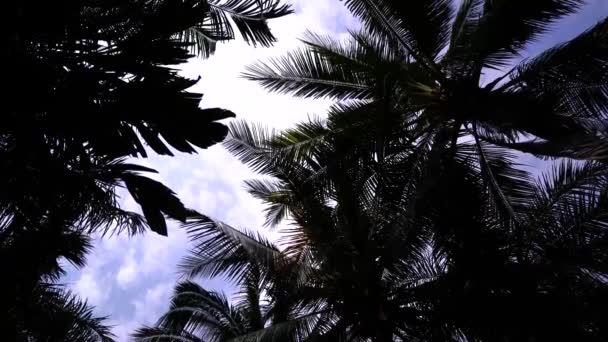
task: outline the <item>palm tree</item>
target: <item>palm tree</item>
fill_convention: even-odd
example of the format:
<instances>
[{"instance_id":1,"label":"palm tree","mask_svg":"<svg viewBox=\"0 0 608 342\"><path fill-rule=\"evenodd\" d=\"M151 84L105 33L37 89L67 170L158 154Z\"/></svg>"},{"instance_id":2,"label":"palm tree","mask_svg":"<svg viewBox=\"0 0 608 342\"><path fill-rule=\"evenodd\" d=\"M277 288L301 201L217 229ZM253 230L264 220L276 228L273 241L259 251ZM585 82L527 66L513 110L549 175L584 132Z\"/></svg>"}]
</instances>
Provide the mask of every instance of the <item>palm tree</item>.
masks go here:
<instances>
[{"instance_id":1,"label":"palm tree","mask_svg":"<svg viewBox=\"0 0 608 342\"><path fill-rule=\"evenodd\" d=\"M606 263L605 245L607 170L605 164L563 162L537 182L526 172L515 167L514 157L501 148L476 140L457 143L435 152L428 146L433 141L401 141L393 135L378 149L378 141L370 139L364 145L351 130L364 134L360 126L342 125L343 130L334 135L336 122L351 116L336 115L325 121L311 120L283 132L271 133L258 126L234 123L225 146L254 170L272 178L250 181L246 185L252 194L268 203L267 222L272 226L289 217L293 224L283 231L284 254L311 268L309 276L299 287L296 298L322 305L334 318L325 320L324 335L335 341L340 336L348 340L399 341L412 340L550 341L558 339L600 341L605 333L603 317L595 303L605 293Z\"/></svg>"},{"instance_id":2,"label":"palm tree","mask_svg":"<svg viewBox=\"0 0 608 342\"><path fill-rule=\"evenodd\" d=\"M186 91L197 82L178 75L176 70L167 66L183 63L192 56L187 49L206 57L214 50L215 42L234 38L233 22L247 42L267 46L275 40L268 26L267 20L289 14L291 9L277 1L233 0L222 2L214 0L156 1L132 0L119 2L88 0L35 4L19 1L6 5L3 12L16 23L5 34L5 49L2 54L12 66L7 73L6 112L0 132L0 151L16 160L2 164L2 174L9 179L20 177L24 170L14 166L30 167L30 149L53 160L60 154L66 167L72 168L96 159L109 160L147 155L145 143L157 154L172 155L171 147L181 152L194 153L195 147L204 148L223 140L228 130L219 120L235 116L229 111L218 108L201 109L198 105L203 95ZM121 179L139 204L153 229L162 234L166 233L164 214L183 220L185 213L175 198L167 199L167 189L147 179L131 176ZM38 163L40 173L45 173L44 164ZM25 164L19 159L29 159Z\"/></svg>"},{"instance_id":3,"label":"palm tree","mask_svg":"<svg viewBox=\"0 0 608 342\"><path fill-rule=\"evenodd\" d=\"M143 175L155 170L125 162L125 157L147 156L146 143L155 153L172 155L170 148L189 153L222 141L228 130L219 120L235 116L229 111L218 108L199 109L202 95L186 91L197 81L185 79L169 66L183 63L195 53L205 57L214 51L216 42L234 38L233 23L247 42L266 46L275 41L266 20L289 14L291 9L277 1L235 0L220 2L215 0L155 1L140 0L114 1L79 1L39 2L15 1L3 7L6 21L12 23L3 36L5 46L2 55L11 67L6 73L5 114L0 132L0 172L3 191L0 197L0 249L7 268L7 281L15 291L8 293L1 307L5 321L17 326L24 340L94 340L78 322L101 323L92 317L88 305L48 283L48 277L54 282L61 271L57 264L60 257L81 259L86 252L83 235L96 231L140 233L149 225L154 232L167 235L165 216L184 221L188 211L171 190L162 184ZM116 191L124 186L142 208L143 216L119 208ZM109 336L106 329L99 334L101 341Z\"/></svg>"},{"instance_id":4,"label":"palm tree","mask_svg":"<svg viewBox=\"0 0 608 342\"><path fill-rule=\"evenodd\" d=\"M98 153L114 156L145 154L140 137L157 153L170 154L167 145L183 152L194 152L192 145L204 148L222 139L226 132L224 126L214 121L233 116L229 111L218 109L198 109L201 95L184 91L195 83L178 75L175 70L165 66L183 63L190 57L186 50L192 43L197 52L211 49L212 38L223 40L232 38L234 34L228 18L234 20L246 41L268 45L274 41L266 20L291 13L289 7L274 1L234 0L223 3L202 1L151 1L131 0L119 6L113 3L94 1L35 6L26 6L21 3L13 4L9 12L19 17L22 23L6 36L12 37L6 54L14 60L17 71L10 79L9 113L3 134L16 133L22 130L75 145L82 144ZM23 95L37 93L37 102L23 103ZM194 34L211 40L192 40ZM31 85L29 76L36 76L37 84Z\"/></svg>"},{"instance_id":5,"label":"palm tree","mask_svg":"<svg viewBox=\"0 0 608 342\"><path fill-rule=\"evenodd\" d=\"M461 1L458 7L447 1L392 1L350 0L345 3L364 23L364 30L352 33L347 43L309 33L304 41L308 46L284 57L250 67L246 77L259 82L268 89L304 97L330 97L341 101L330 110L328 121L311 120L274 137L252 128L236 127L228 147L247 164L279 181L249 183L253 194L269 202L268 223L272 224L290 215L298 219L291 208L308 196L326 193L324 202L338 205L353 193L338 197L336 181L351 180L342 169L370 169L360 182L371 189L364 199L399 195L402 201L385 207L382 217L403 216L401 229L411 236L432 233L434 243L445 255L447 275L420 288L429 329L415 329L407 339L436 340L601 340L603 319L591 302L605 291L606 260L600 247L605 239L603 164L563 164L544 182L538 183L517 167L511 149L550 158L561 157L597 160L606 160L605 130L608 20L603 20L579 36L517 65L515 60L529 42L538 39L554 21L580 7L582 1L537 1L530 5L514 1ZM499 77L489 78L507 67L513 67ZM291 191L295 184L305 184L299 192ZM401 249L412 246L401 242ZM579 251L580 260L572 252Z\"/></svg>"},{"instance_id":6,"label":"palm tree","mask_svg":"<svg viewBox=\"0 0 608 342\"><path fill-rule=\"evenodd\" d=\"M155 327L143 327L134 334L135 341L211 341L215 342L232 341L300 341L312 333L314 322L318 325L323 312L296 300L295 295L300 280L305 274L306 267L291 260L276 247L261 235L237 229L203 215L195 214L185 226L196 245L190 256L185 258L181 267L183 274L189 277L201 276L206 278L222 276L238 287L238 293L230 302L225 294L206 290L191 280L182 281L176 286L169 310L161 317Z\"/></svg>"},{"instance_id":7,"label":"palm tree","mask_svg":"<svg viewBox=\"0 0 608 342\"><path fill-rule=\"evenodd\" d=\"M16 332L15 340L6 335L4 336L12 341L26 342L41 341L75 341L98 342L114 342L114 336L111 332L111 327L106 324L106 317L94 317L93 308L73 294L56 285L46 284L41 284L34 290L34 296L24 309L25 320L16 322L16 326L11 326Z\"/></svg>"},{"instance_id":8,"label":"palm tree","mask_svg":"<svg viewBox=\"0 0 608 342\"><path fill-rule=\"evenodd\" d=\"M24 229L14 229L10 235L5 236L0 246L0 257L4 260L5 290L1 296L1 301L3 309L0 315L5 339L13 341L87 341L91 342L104 341L113 341L113 335L103 317L95 317L92 312L93 308L56 282L65 272L61 264L66 261L77 267L82 267L85 262L85 256L92 246L87 233L88 227L64 227L66 214L58 210L48 214L44 222L40 222L36 225L29 225Z\"/></svg>"},{"instance_id":9,"label":"palm tree","mask_svg":"<svg viewBox=\"0 0 608 342\"><path fill-rule=\"evenodd\" d=\"M373 126L381 126L380 121L401 120L411 126L410 133L403 139L420 139L440 131L445 133L442 142L466 134L482 141L544 157L568 157L580 159L604 160L608 156L605 122L608 104L608 20L604 19L572 40L558 45L536 56L516 62L530 43L536 41L560 18L574 13L584 4L583 0L539 0L532 3L521 1L469 0L458 1L438 0L405 1L391 0L346 0L345 4L363 23L363 31L351 33L351 39L344 43L331 38L310 33L303 39L306 48L295 51L284 57L251 66L243 76L259 83L269 90L304 97L328 97L341 101L348 109L365 107L368 116L376 117Z\"/></svg>"}]
</instances>

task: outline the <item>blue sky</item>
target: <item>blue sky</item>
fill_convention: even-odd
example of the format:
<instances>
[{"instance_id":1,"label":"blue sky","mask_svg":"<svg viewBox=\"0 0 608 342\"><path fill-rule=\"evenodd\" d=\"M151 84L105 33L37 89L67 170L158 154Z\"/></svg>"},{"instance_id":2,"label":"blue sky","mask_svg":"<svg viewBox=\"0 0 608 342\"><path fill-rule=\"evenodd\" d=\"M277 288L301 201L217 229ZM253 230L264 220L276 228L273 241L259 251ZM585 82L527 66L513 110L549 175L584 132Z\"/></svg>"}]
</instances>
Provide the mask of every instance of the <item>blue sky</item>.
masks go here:
<instances>
[{"instance_id":1,"label":"blue sky","mask_svg":"<svg viewBox=\"0 0 608 342\"><path fill-rule=\"evenodd\" d=\"M262 123L271 127L284 128L311 115L322 115L330 102L325 100L305 100L274 94L269 94L254 83L238 78L245 66L258 60L281 55L300 45L298 39L306 30L346 37L348 28L355 28L358 24L338 0L290 0L297 12L293 15L273 21L271 26L279 41L273 48L253 48L238 40L219 46L215 55L207 60L196 59L183 66L182 74L194 78L201 76L201 80L193 89L204 94L201 107L222 107L234 111L240 119ZM128 335L143 324L152 324L167 307L170 294L177 278L176 265L187 252L189 243L184 231L171 223L168 237L162 237L152 233L130 238L125 235L98 240L85 268L72 271L64 280L72 289L95 305L99 315L110 315L119 341L128 341ZM172 188L186 205L237 227L258 228L263 226L263 206L244 191L242 186L243 180L253 178L253 174L220 146L214 146L195 155L178 154L173 158L153 156L136 162L159 170L157 178ZM608 14L608 0L592 0L580 13L561 22L553 33L528 50L534 54L549 46L572 37ZM206 287L219 290L230 288L222 280L199 280ZM129 198L122 205L131 210L137 210L137 205Z\"/></svg>"}]
</instances>

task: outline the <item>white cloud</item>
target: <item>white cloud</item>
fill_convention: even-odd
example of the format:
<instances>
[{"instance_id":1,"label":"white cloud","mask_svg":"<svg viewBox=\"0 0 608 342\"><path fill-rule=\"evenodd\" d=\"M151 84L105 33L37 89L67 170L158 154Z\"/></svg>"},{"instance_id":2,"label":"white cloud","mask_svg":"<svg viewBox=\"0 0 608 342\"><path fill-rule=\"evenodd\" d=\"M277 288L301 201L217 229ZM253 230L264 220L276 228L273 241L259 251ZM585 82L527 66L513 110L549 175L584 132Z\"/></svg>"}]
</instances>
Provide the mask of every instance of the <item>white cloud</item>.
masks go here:
<instances>
[{"instance_id":1,"label":"white cloud","mask_svg":"<svg viewBox=\"0 0 608 342\"><path fill-rule=\"evenodd\" d=\"M100 281L100 277L97 276L94 272L89 269L83 271L80 277L73 286L74 290L83 297L87 299L88 303L97 306L103 306L108 298L109 294L109 287L103 285L103 281Z\"/></svg>"},{"instance_id":2,"label":"white cloud","mask_svg":"<svg viewBox=\"0 0 608 342\"><path fill-rule=\"evenodd\" d=\"M137 265L135 258L135 248L130 248L128 254L124 258L119 270L116 276L116 280L119 286L123 289L131 285L136 278L138 270Z\"/></svg>"},{"instance_id":3,"label":"white cloud","mask_svg":"<svg viewBox=\"0 0 608 342\"><path fill-rule=\"evenodd\" d=\"M142 322L146 324L150 324L154 322L159 318L157 313L165 311L169 305L169 301L170 295L174 286L174 282L167 282L158 284L153 287L146 290L143 298L134 300L132 303L135 309L134 312L134 317L137 322Z\"/></svg>"},{"instance_id":4,"label":"white cloud","mask_svg":"<svg viewBox=\"0 0 608 342\"><path fill-rule=\"evenodd\" d=\"M145 325L153 325L159 317L158 313L166 310L169 304L170 296L174 284L171 282L165 282L156 285L142 292L143 296L129 302L132 313L128 318L118 319L114 318L111 323L116 327L112 330L116 336L118 341L128 341L130 335L134 333L136 329L140 328Z\"/></svg>"}]
</instances>

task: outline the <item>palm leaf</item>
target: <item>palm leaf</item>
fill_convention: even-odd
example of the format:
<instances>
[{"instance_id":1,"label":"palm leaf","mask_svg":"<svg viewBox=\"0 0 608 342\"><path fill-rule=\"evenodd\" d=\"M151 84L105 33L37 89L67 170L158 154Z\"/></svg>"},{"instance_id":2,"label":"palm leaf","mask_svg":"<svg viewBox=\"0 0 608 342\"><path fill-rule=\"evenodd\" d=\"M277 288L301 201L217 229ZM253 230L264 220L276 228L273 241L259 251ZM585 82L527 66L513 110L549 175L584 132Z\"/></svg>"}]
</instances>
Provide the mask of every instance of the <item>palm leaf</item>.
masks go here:
<instances>
[{"instance_id":1,"label":"palm leaf","mask_svg":"<svg viewBox=\"0 0 608 342\"><path fill-rule=\"evenodd\" d=\"M485 0L483 14L478 26L476 33L471 39L471 46L473 58L483 63L485 67L498 68L507 65L510 59L516 56L528 43L536 41L554 23L561 18L574 13L584 4L584 0L540 0L532 2L521 0Z\"/></svg>"},{"instance_id":2,"label":"palm leaf","mask_svg":"<svg viewBox=\"0 0 608 342\"><path fill-rule=\"evenodd\" d=\"M339 65L334 65L317 52L306 49L299 49L288 53L285 57L271 59L269 63L259 62L246 68L247 72L242 75L247 79L258 82L267 90L282 93L290 93L296 96L318 98L324 97L337 98L365 98L369 96L369 90L364 78L359 74Z\"/></svg>"},{"instance_id":3,"label":"palm leaf","mask_svg":"<svg viewBox=\"0 0 608 342\"><path fill-rule=\"evenodd\" d=\"M304 150L310 150L323 140L322 128L316 123L305 124L307 132L296 133L297 129L292 132L291 137L271 131L260 125L250 125L245 122L231 122L230 127L230 135L224 144L228 150L254 171L265 175L283 179L290 177L299 177L299 179L306 179L311 176L311 166L298 164L285 157ZM297 136L305 140L301 142L290 143L289 140ZM314 128L316 133L307 128ZM315 163L312 159L307 160Z\"/></svg>"},{"instance_id":4,"label":"palm leaf","mask_svg":"<svg viewBox=\"0 0 608 342\"><path fill-rule=\"evenodd\" d=\"M286 218L288 214L288 205L293 200L291 194L287 191L283 190L283 187L273 181L253 179L253 180L245 180L245 188L251 195L265 202L266 206L265 211L266 220L264 224L270 227L274 227Z\"/></svg>"},{"instance_id":5,"label":"palm leaf","mask_svg":"<svg viewBox=\"0 0 608 342\"><path fill-rule=\"evenodd\" d=\"M532 180L529 174L523 170L517 169L517 164L513 162L515 155L506 150L484 143L477 137L475 137L475 147L478 160L479 169L479 173L489 191L489 195L497 206L499 212L510 220L517 222L519 213L525 211L530 205L530 200L532 197Z\"/></svg>"},{"instance_id":6,"label":"palm leaf","mask_svg":"<svg viewBox=\"0 0 608 342\"><path fill-rule=\"evenodd\" d=\"M452 24L450 44L442 63L448 63L451 68L455 69L458 74L465 75L470 75L479 68L478 61L471 57L469 48L471 43L471 39L477 31L482 17L485 0L463 0Z\"/></svg>"},{"instance_id":7,"label":"palm leaf","mask_svg":"<svg viewBox=\"0 0 608 342\"><path fill-rule=\"evenodd\" d=\"M311 312L283 322L276 323L264 328L229 340L231 342L247 342L251 341L264 342L293 341L306 341L306 337L314 331L314 328L317 323L322 317L322 312Z\"/></svg>"},{"instance_id":8,"label":"palm leaf","mask_svg":"<svg viewBox=\"0 0 608 342\"><path fill-rule=\"evenodd\" d=\"M189 332L192 334L199 332L203 339L213 339L221 336L226 337L231 337L238 336L246 332L246 323L238 310L231 305L223 294L206 290L196 283L189 281L185 281L176 285L169 310L159 319L157 326L173 332Z\"/></svg>"},{"instance_id":9,"label":"palm leaf","mask_svg":"<svg viewBox=\"0 0 608 342\"><path fill-rule=\"evenodd\" d=\"M562 115L571 115L575 117L585 117L599 119L605 118L608 111L608 42L608 19L605 19L588 30L570 41L556 46L529 60L525 61L519 65L511 80L504 88L508 88L527 92L531 92L542 99L549 97L554 104L554 110Z\"/></svg>"},{"instance_id":10,"label":"palm leaf","mask_svg":"<svg viewBox=\"0 0 608 342\"><path fill-rule=\"evenodd\" d=\"M234 155L255 172L271 176L277 176L276 170L273 167L270 142L272 138L276 133L260 125L247 124L245 121L236 121L229 124L230 133L228 137L224 142L224 146Z\"/></svg>"},{"instance_id":11,"label":"palm leaf","mask_svg":"<svg viewBox=\"0 0 608 342\"><path fill-rule=\"evenodd\" d=\"M414 2L407 2L388 0L375 1L369 0L347 0L346 5L354 15L362 19L365 26L370 33L384 35L390 40L397 43L410 55L430 72L436 76L440 75L433 60L447 43L449 32L451 16L451 7L449 1L439 0L426 0Z\"/></svg>"},{"instance_id":12,"label":"palm leaf","mask_svg":"<svg viewBox=\"0 0 608 342\"><path fill-rule=\"evenodd\" d=\"M233 37L234 34L228 21L228 18L233 21L245 41L252 44L259 44L263 46L269 46L275 41L275 37L271 33L266 20L284 16L293 12L289 5L283 4L277 0L229 0L225 1L217 0L213 0L209 2L211 10L209 17L209 25L215 28L216 32Z\"/></svg>"},{"instance_id":13,"label":"palm leaf","mask_svg":"<svg viewBox=\"0 0 608 342\"><path fill-rule=\"evenodd\" d=\"M138 329L132 336L133 340L139 342L203 342L205 341L189 333L185 332L173 332L168 329L156 327L144 327Z\"/></svg>"},{"instance_id":14,"label":"palm leaf","mask_svg":"<svg viewBox=\"0 0 608 342\"><path fill-rule=\"evenodd\" d=\"M241 231L203 215L198 215L190 218L188 223L184 225L192 239L197 243L190 256L185 258L180 266L183 273L189 276L205 276L212 277L221 275L232 281L241 281L249 271L251 267L258 266L267 270L276 268L281 262L282 257L278 249L261 235L245 231Z\"/></svg>"},{"instance_id":15,"label":"palm leaf","mask_svg":"<svg viewBox=\"0 0 608 342\"><path fill-rule=\"evenodd\" d=\"M71 341L110 342L114 341L114 336L111 332L110 327L105 324L107 317L95 317L93 314L93 308L70 292L48 284L41 284L35 291L34 295L39 300L33 308L35 311L30 313L34 316L38 316L40 320L34 324L41 324L41 331L35 332L41 334L41 338L54 338Z\"/></svg>"},{"instance_id":16,"label":"palm leaf","mask_svg":"<svg viewBox=\"0 0 608 342\"><path fill-rule=\"evenodd\" d=\"M277 0L212 0L205 3L203 17L192 26L175 34L175 38L192 46L192 51L206 58L215 52L217 42L221 42L235 39L234 25L247 44L269 46L277 40L272 33L268 24L268 20L278 18L289 14L293 12L289 5L283 4ZM195 8L191 11L203 11L201 8Z\"/></svg>"}]
</instances>

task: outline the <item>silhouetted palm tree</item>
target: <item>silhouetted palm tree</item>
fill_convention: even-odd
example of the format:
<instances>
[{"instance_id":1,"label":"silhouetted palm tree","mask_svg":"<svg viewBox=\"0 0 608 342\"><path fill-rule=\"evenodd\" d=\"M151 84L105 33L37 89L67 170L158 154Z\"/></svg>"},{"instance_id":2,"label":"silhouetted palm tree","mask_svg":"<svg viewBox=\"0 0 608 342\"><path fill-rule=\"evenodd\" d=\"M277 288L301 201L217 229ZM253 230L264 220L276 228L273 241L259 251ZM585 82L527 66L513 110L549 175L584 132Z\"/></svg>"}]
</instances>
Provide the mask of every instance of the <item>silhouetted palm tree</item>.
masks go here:
<instances>
[{"instance_id":1,"label":"silhouetted palm tree","mask_svg":"<svg viewBox=\"0 0 608 342\"><path fill-rule=\"evenodd\" d=\"M24 229L14 229L10 235L5 236L0 245L0 257L3 262L5 291L1 295L2 310L0 314L3 328L3 339L14 341L112 341L113 336L104 318L94 317L91 306L68 291L64 290L64 286L57 283L60 277L65 273L62 263L67 261L77 267L82 267L85 262L85 257L92 246L86 228L65 226L66 214L58 209L47 215L44 221L34 225L30 221Z\"/></svg>"},{"instance_id":2,"label":"silhouetted palm tree","mask_svg":"<svg viewBox=\"0 0 608 342\"><path fill-rule=\"evenodd\" d=\"M197 81L185 79L169 66L184 63L190 56L188 48L205 56L213 51L215 42L234 38L233 22L246 41L255 44L268 45L274 41L266 20L289 14L291 9L277 1L233 0L223 2L195 0L177 1L146 1L140 0L118 1L66 1L55 3L40 2L34 5L22 0L4 4L2 13L15 23L5 33L3 55L11 67L6 76L5 115L0 133L0 150L18 160L3 162L2 174L8 179L19 176L21 171L12 164L24 166L19 158L30 160L29 151L34 150L38 157L65 158L57 161L70 169L94 159L112 160L129 156L146 156L145 143L158 154L172 155L170 147L182 152L193 153L196 147L205 148L222 140L228 129L218 121L235 115L229 111L217 108L201 109L199 105L202 95L186 91ZM163 213L182 220L186 213L168 207L173 205L164 202L166 189L147 179L129 177L125 182L129 191L140 205L153 230L165 234ZM44 173L44 164L38 163L39 172ZM148 196L159 189L161 193Z\"/></svg>"},{"instance_id":3,"label":"silhouetted palm tree","mask_svg":"<svg viewBox=\"0 0 608 342\"><path fill-rule=\"evenodd\" d=\"M24 321L18 321L17 325L12 327L17 331L16 339L10 341L28 342L47 341L75 341L98 342L114 342L114 336L111 332L111 327L105 322L106 318L93 316L93 308L73 294L56 285L40 284L34 291L30 302L26 303L27 307L23 308L25 315ZM4 335L5 338L10 339L9 335Z\"/></svg>"},{"instance_id":4,"label":"silhouetted palm tree","mask_svg":"<svg viewBox=\"0 0 608 342\"><path fill-rule=\"evenodd\" d=\"M284 254L275 246L259 234L236 229L197 213L186 226L196 246L189 257L185 258L181 267L184 274L190 277L200 276L208 278L220 276L238 286L238 295L230 301L224 294L206 290L192 281L183 281L177 285L168 311L164 314L155 327L140 328L134 335L136 341L171 341L175 340L192 341L302 341L306 337L314 333L314 326L321 324L319 318L323 316L323 312L299 300L296 296L299 282L306 276L307 266L296 263Z\"/></svg>"},{"instance_id":5,"label":"silhouetted palm tree","mask_svg":"<svg viewBox=\"0 0 608 342\"><path fill-rule=\"evenodd\" d=\"M305 97L328 97L344 101L352 106L352 99L369 114L386 121L400 120L409 123L412 133L403 139L416 139L443 131L448 139L464 133L494 144L545 157L567 157L598 160L607 158L606 121L608 102L608 20L603 20L570 41L556 46L534 57L516 62L529 44L540 39L545 32L562 17L572 14L584 4L584 0L539 0L532 3L523 1L465 0L461 1L437 0L406 1L392 0L346 0L345 5L363 22L364 30L352 34L348 42L342 43L330 37L309 34L304 40L307 47L266 63L259 63L250 67L245 77L257 81L269 90Z\"/></svg>"},{"instance_id":6,"label":"silhouetted palm tree","mask_svg":"<svg viewBox=\"0 0 608 342\"><path fill-rule=\"evenodd\" d=\"M189 153L195 152L195 147L205 148L222 140L228 130L219 120L235 116L229 111L218 108L200 109L199 105L202 95L186 91L197 82L180 76L171 66L185 62L196 53L207 57L215 48L215 42L234 38L233 23L248 43L268 45L274 41L266 20L288 14L292 10L276 1L238 0L220 1L189 0L179 1L144 0L110 1L88 0L80 1L62 0L57 2L17 1L1 4L3 20L9 24L2 37L5 48L0 53L9 67L5 75L4 112L0 129L0 176L3 190L0 196L0 249L6 273L8 287L16 290L4 293L0 309L5 323L25 340L91 340L85 327L70 319L101 323L90 315L90 308L72 296L46 284L48 276L57 280L59 258L83 258L86 249L82 243L87 233L128 230L131 234L143 231L148 225L159 234L168 234L164 215L184 221L188 212L172 191L162 184L141 174L155 170L124 162L127 157L146 156L145 143L157 154L173 155L170 148ZM143 216L121 209L117 202L117 189L124 186L142 208Z\"/></svg>"},{"instance_id":7,"label":"silhouetted palm tree","mask_svg":"<svg viewBox=\"0 0 608 342\"><path fill-rule=\"evenodd\" d=\"M305 40L307 47L282 58L250 67L246 77L258 81L270 90L306 97L330 97L341 101L330 110L328 122L312 120L271 138L262 130L237 126L228 145L244 162L279 181L249 183L253 193L269 202L268 223L276 223L289 214L299 219L289 208L302 202L302 196L325 196L317 201L337 206L354 195L337 196L342 181L357 184L350 176L366 171L367 199L401 196L401 203L384 206L383 219L403 216L398 228L410 237L431 232L436 246L445 254L447 274L413 291L426 304L424 328L411 329L404 339L509 341L534 340L602 340L605 322L594 303L606 292L606 256L601 247L605 242L605 166L593 163L561 164L545 182L537 182L517 167L509 148L546 157L606 160L607 51L608 21L604 20L576 38L516 65L498 78L490 75L511 66L528 43L538 38L554 21L578 8L583 1L537 1L532 4L515 1L462 1L454 16L451 1L390 1L352 0L345 3L363 21L364 29L345 43L310 33ZM300 192L289 191L299 183ZM412 247L401 241L401 248Z\"/></svg>"},{"instance_id":8,"label":"silhouetted palm tree","mask_svg":"<svg viewBox=\"0 0 608 342\"><path fill-rule=\"evenodd\" d=\"M308 300L320 301L336 315L325 331L355 339L383 341L417 340L548 341L559 339L600 341L604 335L605 320L597 304L606 292L606 217L607 169L604 164L593 162L582 164L563 162L537 182L526 172L514 167L513 157L500 148L477 141L463 141L440 151L450 155L431 156L422 143L401 142L390 138L383 147L384 154L378 154L376 140L364 146L353 132L333 134L330 128L336 118L331 116L328 124L314 119L286 131L272 134L261 127L235 123L226 144L231 151L256 171L274 178L247 182L251 194L268 203L268 224L275 224L287 217L295 222L283 232L286 255L311 264L314 271L308 280L315 296L304 296ZM434 168L420 168L419 159L429 159ZM480 163L480 154L487 162Z\"/></svg>"}]
</instances>

